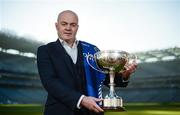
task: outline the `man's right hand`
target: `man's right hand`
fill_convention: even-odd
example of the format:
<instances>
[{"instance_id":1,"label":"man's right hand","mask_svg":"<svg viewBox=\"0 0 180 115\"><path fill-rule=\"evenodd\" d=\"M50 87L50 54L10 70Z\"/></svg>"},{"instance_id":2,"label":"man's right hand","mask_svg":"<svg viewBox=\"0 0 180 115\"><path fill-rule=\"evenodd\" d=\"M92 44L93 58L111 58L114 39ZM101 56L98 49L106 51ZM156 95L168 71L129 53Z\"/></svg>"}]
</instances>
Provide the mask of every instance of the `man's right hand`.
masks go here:
<instances>
[{"instance_id":1,"label":"man's right hand","mask_svg":"<svg viewBox=\"0 0 180 115\"><path fill-rule=\"evenodd\" d=\"M81 106L82 106L88 109L97 113L104 112L104 110L103 109L99 107L99 104L98 106L96 102L100 102L104 99L99 99L94 97L86 96L84 97L83 98L81 102Z\"/></svg>"}]
</instances>

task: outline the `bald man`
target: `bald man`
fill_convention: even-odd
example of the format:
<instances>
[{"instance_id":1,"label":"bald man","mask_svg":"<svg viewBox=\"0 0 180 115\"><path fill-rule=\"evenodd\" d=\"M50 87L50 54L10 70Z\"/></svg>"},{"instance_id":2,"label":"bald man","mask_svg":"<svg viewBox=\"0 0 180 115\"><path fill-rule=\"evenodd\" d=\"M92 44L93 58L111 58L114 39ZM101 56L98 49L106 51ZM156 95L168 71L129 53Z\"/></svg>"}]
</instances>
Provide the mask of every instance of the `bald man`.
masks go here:
<instances>
[{"instance_id":1,"label":"bald man","mask_svg":"<svg viewBox=\"0 0 180 115\"><path fill-rule=\"evenodd\" d=\"M79 27L78 22L78 17L76 13L70 10L66 10L59 13L57 21L55 24L58 36L58 39L54 42L49 43L38 48L37 57L37 61L38 69L41 81L48 94L47 100L45 106L44 115L104 115L103 110L100 106L99 102L103 101L102 100L99 91L101 83L108 86L109 80L107 76L94 70L87 64L86 59L86 55L90 54L94 55L99 50L96 46L86 42L82 41L76 39L76 35ZM122 75L116 76L115 79L116 86L122 87L126 87L129 81L123 81L129 79L130 74L135 71L136 65L134 64L129 66L129 69L125 71Z\"/></svg>"}]
</instances>

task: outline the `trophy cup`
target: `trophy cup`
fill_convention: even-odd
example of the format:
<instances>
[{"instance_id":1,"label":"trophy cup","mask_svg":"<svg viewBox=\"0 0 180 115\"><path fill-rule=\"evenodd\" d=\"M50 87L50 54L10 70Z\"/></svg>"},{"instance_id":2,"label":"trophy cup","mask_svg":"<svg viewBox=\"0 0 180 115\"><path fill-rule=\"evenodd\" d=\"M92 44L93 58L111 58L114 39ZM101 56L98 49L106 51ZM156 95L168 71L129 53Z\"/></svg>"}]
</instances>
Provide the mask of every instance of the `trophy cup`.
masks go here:
<instances>
[{"instance_id":1,"label":"trophy cup","mask_svg":"<svg viewBox=\"0 0 180 115\"><path fill-rule=\"evenodd\" d=\"M103 100L103 104L102 108L105 110L121 111L125 111L124 107L123 106L123 102L122 97L117 96L115 92L115 82L114 84L115 73L124 71L126 65L127 65L131 63L136 60L136 56L128 53L124 51L111 50L108 50L104 51L100 51L96 53L95 53L93 57L91 55L91 59L92 57L96 63L98 68L96 68L90 64L89 60L89 56L87 56L87 61L90 66L94 69L100 72L104 73L109 74L110 79L109 88L110 86L109 94L106 95Z\"/></svg>"}]
</instances>

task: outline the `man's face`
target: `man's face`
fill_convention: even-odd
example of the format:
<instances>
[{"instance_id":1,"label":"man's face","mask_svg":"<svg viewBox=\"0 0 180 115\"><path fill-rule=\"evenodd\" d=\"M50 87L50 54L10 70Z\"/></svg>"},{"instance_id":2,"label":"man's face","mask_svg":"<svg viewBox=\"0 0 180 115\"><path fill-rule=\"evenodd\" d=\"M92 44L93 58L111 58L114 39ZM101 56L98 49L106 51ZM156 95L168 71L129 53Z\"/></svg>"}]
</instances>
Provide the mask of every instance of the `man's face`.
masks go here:
<instances>
[{"instance_id":1,"label":"man's face","mask_svg":"<svg viewBox=\"0 0 180 115\"><path fill-rule=\"evenodd\" d=\"M66 12L62 14L59 18L57 24L56 22L56 27L58 34L59 37L63 40L67 42L74 42L78 28L78 21L77 17L73 14L69 12Z\"/></svg>"}]
</instances>

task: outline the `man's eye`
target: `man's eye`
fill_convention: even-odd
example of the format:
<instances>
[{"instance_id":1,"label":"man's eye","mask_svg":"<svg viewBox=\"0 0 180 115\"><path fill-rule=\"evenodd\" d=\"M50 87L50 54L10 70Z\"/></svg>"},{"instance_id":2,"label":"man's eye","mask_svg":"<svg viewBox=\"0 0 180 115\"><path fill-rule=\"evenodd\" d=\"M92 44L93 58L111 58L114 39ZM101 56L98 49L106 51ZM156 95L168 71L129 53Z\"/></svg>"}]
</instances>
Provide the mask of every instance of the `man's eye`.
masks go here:
<instances>
[{"instance_id":1,"label":"man's eye","mask_svg":"<svg viewBox=\"0 0 180 115\"><path fill-rule=\"evenodd\" d=\"M67 24L65 23L61 23L62 26L65 26Z\"/></svg>"},{"instance_id":2,"label":"man's eye","mask_svg":"<svg viewBox=\"0 0 180 115\"><path fill-rule=\"evenodd\" d=\"M74 27L78 25L76 24L72 24L73 25L70 25Z\"/></svg>"}]
</instances>

